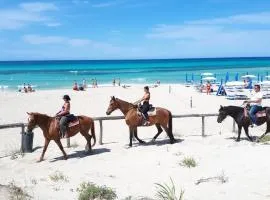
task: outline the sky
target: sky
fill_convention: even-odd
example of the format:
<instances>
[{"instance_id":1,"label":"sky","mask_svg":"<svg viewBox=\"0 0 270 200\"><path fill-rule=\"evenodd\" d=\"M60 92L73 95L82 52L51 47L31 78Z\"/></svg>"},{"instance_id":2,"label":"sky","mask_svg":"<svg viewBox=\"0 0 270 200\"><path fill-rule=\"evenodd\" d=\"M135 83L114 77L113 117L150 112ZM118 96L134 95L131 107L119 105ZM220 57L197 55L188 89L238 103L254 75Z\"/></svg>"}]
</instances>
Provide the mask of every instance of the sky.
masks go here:
<instances>
[{"instance_id":1,"label":"sky","mask_svg":"<svg viewBox=\"0 0 270 200\"><path fill-rule=\"evenodd\" d=\"M99 59L136 59L159 58L190 58L270 56L270 0L141 0L56 0L52 1L0 0L0 60L26 60Z\"/></svg>"}]
</instances>

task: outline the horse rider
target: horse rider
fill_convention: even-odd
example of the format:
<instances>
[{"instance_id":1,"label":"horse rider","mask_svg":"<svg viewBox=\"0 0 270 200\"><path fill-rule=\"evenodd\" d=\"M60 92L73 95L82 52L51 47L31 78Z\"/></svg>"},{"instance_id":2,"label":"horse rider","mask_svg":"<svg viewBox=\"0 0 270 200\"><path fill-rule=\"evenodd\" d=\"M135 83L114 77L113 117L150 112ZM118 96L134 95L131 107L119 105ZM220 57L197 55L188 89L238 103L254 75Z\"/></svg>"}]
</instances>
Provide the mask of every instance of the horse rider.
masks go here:
<instances>
[{"instance_id":1,"label":"horse rider","mask_svg":"<svg viewBox=\"0 0 270 200\"><path fill-rule=\"evenodd\" d=\"M63 96L64 104L65 105L63 105L61 110L56 114L56 117L60 117L60 131L62 135L63 138L66 138L67 136L67 126L69 121L68 116L70 113L70 100L71 100L69 96L70 95L65 95Z\"/></svg>"},{"instance_id":2,"label":"horse rider","mask_svg":"<svg viewBox=\"0 0 270 200\"><path fill-rule=\"evenodd\" d=\"M143 97L134 104L138 104L142 102L143 102L142 106L139 108L142 113L143 116L145 121L144 124L144 125L148 125L151 123L147 120L149 119L147 111L148 112L150 108L149 100L150 102L150 95L149 88L150 87L146 86L144 88L145 95L144 93Z\"/></svg>"},{"instance_id":3,"label":"horse rider","mask_svg":"<svg viewBox=\"0 0 270 200\"><path fill-rule=\"evenodd\" d=\"M252 92L250 100L246 101L243 102L251 105L250 111L249 109L249 114L252 122L251 126L253 126L253 124L256 124L256 114L257 112L262 110L263 109L262 107L262 103L263 95L260 90L260 85L256 84L255 86L254 84L254 91Z\"/></svg>"}]
</instances>

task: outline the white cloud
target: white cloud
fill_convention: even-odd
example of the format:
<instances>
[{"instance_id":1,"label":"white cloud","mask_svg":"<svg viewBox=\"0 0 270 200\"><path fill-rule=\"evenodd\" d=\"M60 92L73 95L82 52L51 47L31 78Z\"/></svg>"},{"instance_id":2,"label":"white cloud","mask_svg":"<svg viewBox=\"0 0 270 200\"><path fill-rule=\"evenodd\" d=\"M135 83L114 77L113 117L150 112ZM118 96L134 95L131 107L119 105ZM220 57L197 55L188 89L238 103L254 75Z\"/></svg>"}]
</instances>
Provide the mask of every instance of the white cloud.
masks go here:
<instances>
[{"instance_id":1,"label":"white cloud","mask_svg":"<svg viewBox=\"0 0 270 200\"><path fill-rule=\"evenodd\" d=\"M91 6L95 8L100 8L109 7L121 4L126 2L126 0L117 0L113 1L110 1L102 3L94 4Z\"/></svg>"},{"instance_id":2,"label":"white cloud","mask_svg":"<svg viewBox=\"0 0 270 200\"><path fill-rule=\"evenodd\" d=\"M30 12L36 12L53 11L58 10L58 8L54 5L56 4L50 3L34 2L30 3L21 3L19 6L24 10Z\"/></svg>"},{"instance_id":3,"label":"white cloud","mask_svg":"<svg viewBox=\"0 0 270 200\"><path fill-rule=\"evenodd\" d=\"M79 0L72 0L72 3L75 4L88 4L89 2L90 1L84 0L85 1Z\"/></svg>"},{"instance_id":4,"label":"white cloud","mask_svg":"<svg viewBox=\"0 0 270 200\"><path fill-rule=\"evenodd\" d=\"M49 22L51 18L46 13L46 11L55 10L57 10L57 8L54 4L42 3L27 3L23 4L20 4L18 8L12 9L0 9L0 30L2 30L17 29L29 24L33 23L46 22L44 21Z\"/></svg>"},{"instance_id":5,"label":"white cloud","mask_svg":"<svg viewBox=\"0 0 270 200\"><path fill-rule=\"evenodd\" d=\"M85 46L91 44L91 40L85 39L78 39L74 38L76 39L69 39L68 42L71 46Z\"/></svg>"},{"instance_id":6,"label":"white cloud","mask_svg":"<svg viewBox=\"0 0 270 200\"><path fill-rule=\"evenodd\" d=\"M56 27L61 26L61 23L47 23L46 25L49 27Z\"/></svg>"},{"instance_id":7,"label":"white cloud","mask_svg":"<svg viewBox=\"0 0 270 200\"><path fill-rule=\"evenodd\" d=\"M34 45L49 44L61 44L65 43L68 39L64 37L54 36L47 36L31 35L24 35L22 38L24 42Z\"/></svg>"},{"instance_id":8,"label":"white cloud","mask_svg":"<svg viewBox=\"0 0 270 200\"><path fill-rule=\"evenodd\" d=\"M270 24L270 12L263 12L259 13L245 14L231 16L222 18L209 19L203 20L198 20L186 22L186 24L210 25L214 25L223 24L221 25L230 24Z\"/></svg>"}]
</instances>

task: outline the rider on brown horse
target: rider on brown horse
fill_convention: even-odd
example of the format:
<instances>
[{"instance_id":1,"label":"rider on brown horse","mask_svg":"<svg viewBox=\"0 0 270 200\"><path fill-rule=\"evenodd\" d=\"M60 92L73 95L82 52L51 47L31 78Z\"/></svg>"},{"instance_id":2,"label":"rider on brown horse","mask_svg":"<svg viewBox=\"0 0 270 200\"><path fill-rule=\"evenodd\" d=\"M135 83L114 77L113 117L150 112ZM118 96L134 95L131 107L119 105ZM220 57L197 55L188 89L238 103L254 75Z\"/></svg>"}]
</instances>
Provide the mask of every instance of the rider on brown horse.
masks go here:
<instances>
[{"instance_id":1,"label":"rider on brown horse","mask_svg":"<svg viewBox=\"0 0 270 200\"><path fill-rule=\"evenodd\" d=\"M259 111L263 110L262 105L262 101L263 95L260 91L260 85L255 85L254 88L254 92L252 93L251 100L245 101L244 102L244 103L249 104L251 104L251 107L249 111L250 119L251 117L252 126L253 128L253 124L256 124L256 113Z\"/></svg>"},{"instance_id":2,"label":"rider on brown horse","mask_svg":"<svg viewBox=\"0 0 270 200\"><path fill-rule=\"evenodd\" d=\"M68 95L64 95L63 97L64 103L64 105L63 105L61 110L56 114L57 115L55 116L60 118L60 130L63 138L66 138L67 136L67 126L69 121L70 109L70 100L71 100L69 96Z\"/></svg>"},{"instance_id":3,"label":"rider on brown horse","mask_svg":"<svg viewBox=\"0 0 270 200\"><path fill-rule=\"evenodd\" d=\"M151 123L147 120L149 119L147 111L148 112L150 108L149 100L150 102L150 95L149 88L150 87L146 86L145 85L144 90L145 93L142 98L134 103L134 104L138 104L142 102L143 102L142 106L138 109L141 111L145 121L144 124L144 125L148 125Z\"/></svg>"}]
</instances>

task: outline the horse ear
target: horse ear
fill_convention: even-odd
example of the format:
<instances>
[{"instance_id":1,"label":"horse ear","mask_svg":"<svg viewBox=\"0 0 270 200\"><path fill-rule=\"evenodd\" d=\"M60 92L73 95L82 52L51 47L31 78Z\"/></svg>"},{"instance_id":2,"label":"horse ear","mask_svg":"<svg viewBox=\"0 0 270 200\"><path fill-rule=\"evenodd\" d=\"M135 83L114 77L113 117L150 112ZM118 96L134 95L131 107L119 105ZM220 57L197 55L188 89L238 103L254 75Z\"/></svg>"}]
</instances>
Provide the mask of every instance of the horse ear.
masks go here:
<instances>
[{"instance_id":1,"label":"horse ear","mask_svg":"<svg viewBox=\"0 0 270 200\"><path fill-rule=\"evenodd\" d=\"M113 95L112 100L115 100L115 97Z\"/></svg>"},{"instance_id":2,"label":"horse ear","mask_svg":"<svg viewBox=\"0 0 270 200\"><path fill-rule=\"evenodd\" d=\"M220 109L223 109L223 107L224 106L220 105Z\"/></svg>"},{"instance_id":3,"label":"horse ear","mask_svg":"<svg viewBox=\"0 0 270 200\"><path fill-rule=\"evenodd\" d=\"M31 115L31 113L27 112L28 115Z\"/></svg>"}]
</instances>

